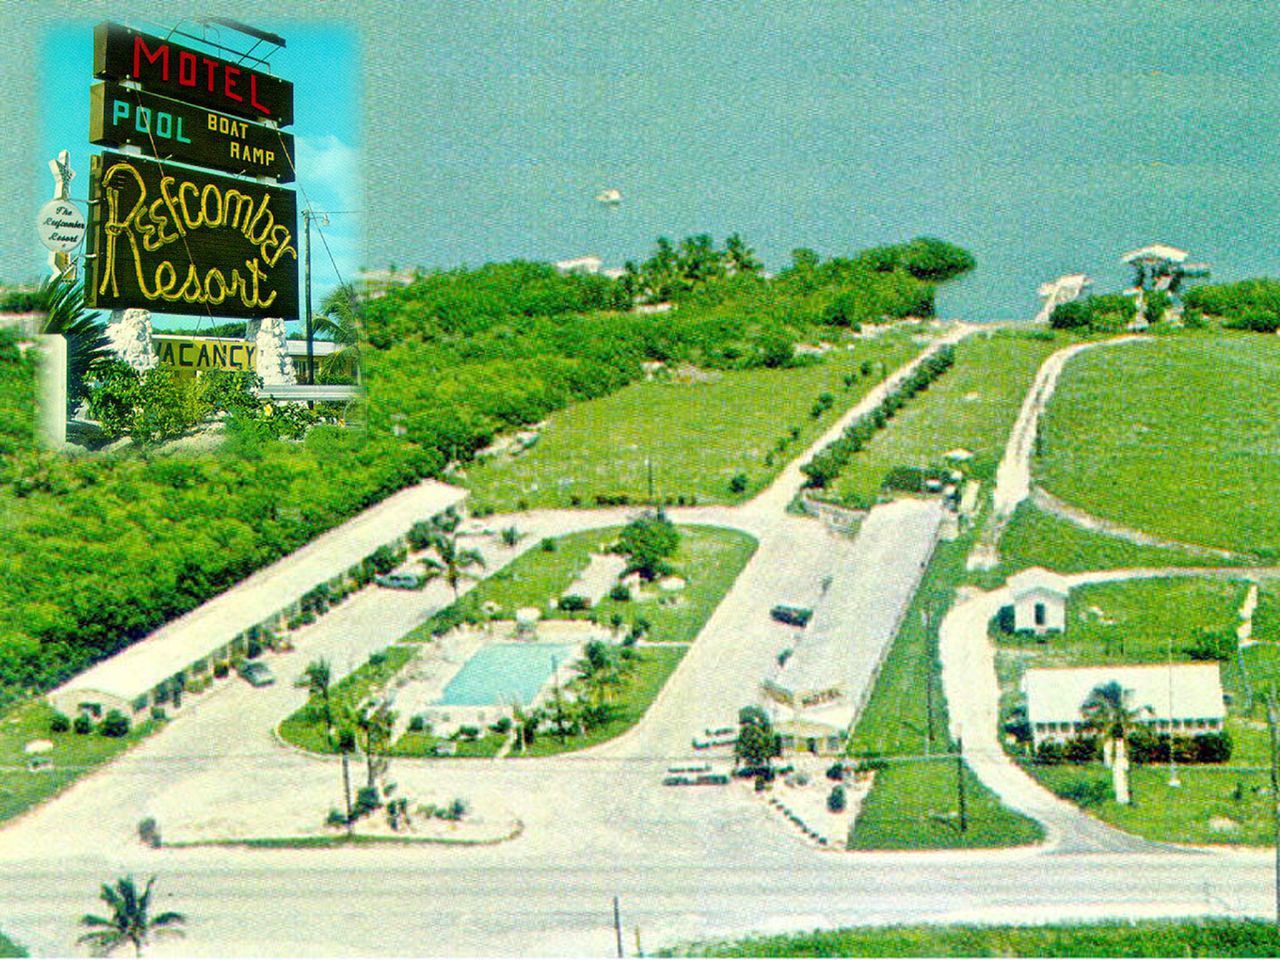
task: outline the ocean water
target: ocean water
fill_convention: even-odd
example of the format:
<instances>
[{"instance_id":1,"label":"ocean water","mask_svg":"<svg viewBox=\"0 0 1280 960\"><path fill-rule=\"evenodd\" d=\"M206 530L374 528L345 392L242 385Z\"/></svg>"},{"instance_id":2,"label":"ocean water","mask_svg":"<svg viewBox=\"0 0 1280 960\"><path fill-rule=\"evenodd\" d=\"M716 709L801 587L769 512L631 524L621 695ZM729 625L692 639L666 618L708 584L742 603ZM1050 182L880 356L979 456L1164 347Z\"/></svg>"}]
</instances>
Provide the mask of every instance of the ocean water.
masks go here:
<instances>
[{"instance_id":1,"label":"ocean water","mask_svg":"<svg viewBox=\"0 0 1280 960\"><path fill-rule=\"evenodd\" d=\"M831 255L923 234L941 235L972 248L981 266L940 295L941 314L976 319L1022 318L1036 312L1036 285L1066 272L1087 271L1105 290L1128 280L1117 259L1124 251L1156 240L1184 247L1226 279L1280 270L1274 234L1280 183L1280 7L1244 2L999 2L993 1L538 4L431 4L404 29L365 25L367 263L442 266L518 257L557 259L595 252L612 264L647 254L656 235L741 232L774 270L800 245ZM622 190L624 203L611 211L592 199L605 186Z\"/></svg>"},{"instance_id":2,"label":"ocean water","mask_svg":"<svg viewBox=\"0 0 1280 960\"><path fill-rule=\"evenodd\" d=\"M556 260L595 251L612 264L647 255L657 235L741 232L773 270L784 266L797 245L832 255L928 233L970 246L980 268L940 294L942 315L987 319L1033 315L1038 283L1066 272L1087 271L1106 289L1126 282L1119 254L1154 240L1184 247L1226 279L1280 271L1274 224L1280 181L1280 5L1245 0L862 0L729 2L489 0L465 3L358 0L331 6L293 0L227 0L227 12L289 33L289 20L329 18L360 33L363 265L444 267L520 257ZM38 36L70 18L158 16L145 0L121 0L109 9L92 0L10 0L21 25L0 65L6 96L0 113L12 135L1 140L0 275L19 279L33 268L30 217L46 193L37 131L47 120L43 75L61 68L43 62ZM353 65L335 61L300 70L296 79L310 89L329 76L346 83ZM593 200L605 186L623 191L623 205L610 211Z\"/></svg>"}]
</instances>

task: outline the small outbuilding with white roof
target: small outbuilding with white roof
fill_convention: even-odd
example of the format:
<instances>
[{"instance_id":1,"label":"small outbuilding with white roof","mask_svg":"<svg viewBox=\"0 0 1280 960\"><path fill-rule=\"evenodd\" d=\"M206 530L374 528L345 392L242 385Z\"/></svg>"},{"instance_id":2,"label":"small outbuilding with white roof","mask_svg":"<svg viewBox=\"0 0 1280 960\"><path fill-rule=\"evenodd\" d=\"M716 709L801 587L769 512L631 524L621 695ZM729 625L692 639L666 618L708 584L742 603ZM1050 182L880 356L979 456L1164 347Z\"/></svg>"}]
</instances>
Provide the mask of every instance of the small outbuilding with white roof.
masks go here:
<instances>
[{"instance_id":1,"label":"small outbuilding with white roof","mask_svg":"<svg viewBox=\"0 0 1280 960\"><path fill-rule=\"evenodd\" d=\"M1080 736L1087 728L1081 708L1095 689L1113 682L1121 685L1124 707L1135 712L1137 722L1148 726L1153 733L1186 736L1221 732L1226 712L1218 665L1214 663L1107 666L1080 668L1037 668L1026 670L1021 686L1026 698L1027 716L1035 746L1049 740L1064 741Z\"/></svg>"},{"instance_id":2,"label":"small outbuilding with white roof","mask_svg":"<svg viewBox=\"0 0 1280 960\"><path fill-rule=\"evenodd\" d=\"M1067 600L1069 595L1069 584L1063 576L1036 566L1020 572L1009 578L1008 585L1012 598L1014 629L1018 631L1029 631L1037 635L1065 629Z\"/></svg>"}]
</instances>

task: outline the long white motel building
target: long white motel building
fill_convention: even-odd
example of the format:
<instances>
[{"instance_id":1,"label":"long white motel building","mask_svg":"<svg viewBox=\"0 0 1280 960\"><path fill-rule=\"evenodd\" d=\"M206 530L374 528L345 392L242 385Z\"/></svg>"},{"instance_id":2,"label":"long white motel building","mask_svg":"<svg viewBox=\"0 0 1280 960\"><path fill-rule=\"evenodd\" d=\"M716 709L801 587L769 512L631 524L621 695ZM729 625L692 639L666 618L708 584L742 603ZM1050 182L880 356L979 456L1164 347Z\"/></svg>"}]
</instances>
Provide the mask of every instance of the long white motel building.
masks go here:
<instances>
[{"instance_id":1,"label":"long white motel building","mask_svg":"<svg viewBox=\"0 0 1280 960\"><path fill-rule=\"evenodd\" d=\"M464 499L467 491L430 480L400 491L207 602L77 676L47 695L51 706L72 717L84 712L98 717L114 708L133 718L160 702L172 710L172 691L211 676L214 664L245 652L251 639L280 628L299 612L301 597L323 584L337 587L354 577L362 560L382 546L399 547L414 523L437 516Z\"/></svg>"},{"instance_id":2,"label":"long white motel building","mask_svg":"<svg viewBox=\"0 0 1280 960\"><path fill-rule=\"evenodd\" d=\"M783 665L762 682L763 702L781 739L784 751L831 755L841 753L849 730L865 706L882 665L925 570L938 537L945 510L940 500L905 499L873 508L864 521L846 563L841 565L815 608L813 617Z\"/></svg>"},{"instance_id":3,"label":"long white motel building","mask_svg":"<svg viewBox=\"0 0 1280 960\"><path fill-rule=\"evenodd\" d=\"M1116 681L1121 685L1125 707L1136 712L1136 721L1147 726L1154 732L1188 736L1221 731L1227 717L1218 663L1184 663L1073 668L1033 668L1026 671L1022 680L1022 690L1026 697L1027 713L1035 747L1048 740L1064 741L1080 736L1087 727L1081 708L1096 688Z\"/></svg>"}]
</instances>

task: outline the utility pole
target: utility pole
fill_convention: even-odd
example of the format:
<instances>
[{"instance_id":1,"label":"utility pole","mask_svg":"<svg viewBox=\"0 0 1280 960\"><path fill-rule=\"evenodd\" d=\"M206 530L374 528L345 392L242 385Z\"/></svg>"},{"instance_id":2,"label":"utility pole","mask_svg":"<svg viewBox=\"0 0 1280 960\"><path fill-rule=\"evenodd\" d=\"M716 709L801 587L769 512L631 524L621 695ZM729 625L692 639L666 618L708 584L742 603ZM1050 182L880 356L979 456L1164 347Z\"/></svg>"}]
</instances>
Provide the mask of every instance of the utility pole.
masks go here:
<instances>
[{"instance_id":1,"label":"utility pole","mask_svg":"<svg viewBox=\"0 0 1280 960\"><path fill-rule=\"evenodd\" d=\"M957 736L956 764L958 807L960 822L960 829L962 833L967 833L967 808L964 772L963 745L962 737Z\"/></svg>"},{"instance_id":2,"label":"utility pole","mask_svg":"<svg viewBox=\"0 0 1280 960\"><path fill-rule=\"evenodd\" d=\"M613 915L616 945L616 955L619 959L625 957L622 928L620 917L620 907L619 898L616 894L613 898Z\"/></svg>"},{"instance_id":3,"label":"utility pole","mask_svg":"<svg viewBox=\"0 0 1280 960\"><path fill-rule=\"evenodd\" d=\"M1274 883L1275 889L1276 927L1280 930L1280 734L1276 692L1274 682L1267 697L1267 713L1270 741L1270 777L1274 835L1273 839L1275 856L1275 872Z\"/></svg>"},{"instance_id":4,"label":"utility pole","mask_svg":"<svg viewBox=\"0 0 1280 960\"><path fill-rule=\"evenodd\" d=\"M654 482L652 457L647 455L646 460L648 498L651 506L656 506L654 490Z\"/></svg>"},{"instance_id":5,"label":"utility pole","mask_svg":"<svg viewBox=\"0 0 1280 960\"><path fill-rule=\"evenodd\" d=\"M926 607L922 612L922 616L924 632L926 704L926 721L924 751L925 758L929 758L931 754L932 738L933 706L932 665L932 649L930 639L930 611Z\"/></svg>"},{"instance_id":6,"label":"utility pole","mask_svg":"<svg viewBox=\"0 0 1280 960\"><path fill-rule=\"evenodd\" d=\"M307 356L307 368L306 383L314 384L313 320L311 272L311 223L314 213L308 208L303 211L305 235L305 251L304 272L305 294L305 332Z\"/></svg>"},{"instance_id":7,"label":"utility pole","mask_svg":"<svg viewBox=\"0 0 1280 960\"><path fill-rule=\"evenodd\" d=\"M305 237L304 281L305 285L305 331L307 354L307 370L306 383L313 385L315 381L315 365L313 343L313 320L311 270L311 225L313 220L319 220L321 224L327 226L329 222L327 214L314 212L308 207L303 210Z\"/></svg>"},{"instance_id":8,"label":"utility pole","mask_svg":"<svg viewBox=\"0 0 1280 960\"><path fill-rule=\"evenodd\" d=\"M1169 738L1169 757L1170 777L1168 783L1171 788L1176 788L1181 786L1178 774L1173 739L1173 722L1175 714L1173 704L1173 676L1172 641L1170 636L1167 641L1168 645L1168 692L1170 737Z\"/></svg>"}]
</instances>

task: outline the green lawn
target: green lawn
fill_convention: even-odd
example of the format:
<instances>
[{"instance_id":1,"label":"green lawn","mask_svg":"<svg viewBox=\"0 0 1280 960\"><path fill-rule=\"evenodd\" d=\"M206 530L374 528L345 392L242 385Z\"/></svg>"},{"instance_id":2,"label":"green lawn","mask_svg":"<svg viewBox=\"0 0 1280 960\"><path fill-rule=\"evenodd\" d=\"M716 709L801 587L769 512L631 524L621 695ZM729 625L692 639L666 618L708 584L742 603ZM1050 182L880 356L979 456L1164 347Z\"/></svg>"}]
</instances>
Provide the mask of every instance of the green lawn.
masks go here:
<instances>
[{"instance_id":1,"label":"green lawn","mask_svg":"<svg viewBox=\"0 0 1280 960\"><path fill-rule=\"evenodd\" d=\"M1019 505L1004 531L999 544L1002 578L1027 567L1038 566L1064 573L1075 573L1095 570L1164 567L1219 567L1233 565L1228 561L1172 549L1135 544L1117 537L1088 530L1040 510L1028 500Z\"/></svg>"},{"instance_id":2,"label":"green lawn","mask_svg":"<svg viewBox=\"0 0 1280 960\"><path fill-rule=\"evenodd\" d=\"M44 700L32 700L14 707L0 721L0 767L8 768L0 782L0 822L10 819L58 793L81 776L111 760L147 735L154 727L150 721L135 727L124 738L108 738L95 732L83 735L70 732L51 734L49 727L54 712ZM54 749L40 755L52 761L52 769L28 773L26 766L30 756L24 753L24 746L32 740L52 740Z\"/></svg>"},{"instance_id":3,"label":"green lawn","mask_svg":"<svg viewBox=\"0 0 1280 960\"><path fill-rule=\"evenodd\" d=\"M390 755L400 757L435 757L434 749L443 739L424 732L407 731L393 745ZM459 758L486 758L495 756L508 737L487 731L482 731L483 735L475 740L458 739L453 741L456 745L456 753L452 755Z\"/></svg>"},{"instance_id":4,"label":"green lawn","mask_svg":"<svg viewBox=\"0 0 1280 960\"><path fill-rule=\"evenodd\" d=\"M1223 765L1179 765L1180 788L1170 787L1167 765L1134 766L1130 774L1134 804L1122 807L1111 800L1110 773L1099 763L1087 765L1027 766L1028 771L1053 791L1080 804L1092 814L1120 828L1157 841L1205 844L1269 844L1272 840L1267 774L1262 769L1268 761L1268 739L1261 697L1272 683L1280 683L1280 646L1258 643L1241 652L1253 693L1252 704L1236 657L1221 662L1221 678L1229 703L1227 727L1234 745L1231 762ZM1127 662L1165 663L1168 655L1167 637L1173 639L1175 660L1186 661L1185 650L1200 628L1234 633L1239 606L1247 588L1242 582L1205 579L1160 579L1092 585L1071 592L1066 633L1043 642L996 633L1004 715L1021 699L1016 690L1027 667L1092 665Z\"/></svg>"},{"instance_id":5,"label":"green lawn","mask_svg":"<svg viewBox=\"0 0 1280 960\"><path fill-rule=\"evenodd\" d=\"M848 928L699 944L683 944L659 955L738 957L1245 957L1271 957L1280 955L1280 933L1271 921L1193 918L1031 926L928 925Z\"/></svg>"},{"instance_id":6,"label":"green lawn","mask_svg":"<svg viewBox=\"0 0 1280 960\"><path fill-rule=\"evenodd\" d=\"M939 380L900 409L888 425L855 454L832 489L837 499L860 503L876 498L887 473L895 466L928 467L942 463L942 454L961 447L976 455L969 465L970 474L986 480L993 476L1019 409L1039 367L1050 354L1070 342L1063 334L1049 339L1023 331L1002 330L969 337L956 346L956 363Z\"/></svg>"},{"instance_id":7,"label":"green lawn","mask_svg":"<svg viewBox=\"0 0 1280 960\"><path fill-rule=\"evenodd\" d=\"M343 701L354 706L362 702L375 688L385 684L410 661L417 651L413 646L394 645L383 651L384 656L376 656L332 686L330 694L332 701ZM325 728L323 709L319 698L313 698L283 721L278 729L281 738L295 746L318 753L333 752Z\"/></svg>"},{"instance_id":8,"label":"green lawn","mask_svg":"<svg viewBox=\"0 0 1280 960\"><path fill-rule=\"evenodd\" d=\"M501 456L468 470L472 511L597 505L596 497L627 497L631 503L649 502L649 462L656 497L672 501L736 503L749 499L765 487L789 460L801 452L874 385L921 350L906 330L895 330L873 340L859 341L854 350L834 349L820 362L794 368L707 373L707 380L689 383L651 382L633 384L610 396L574 405L554 415L533 448L515 458ZM832 394L833 406L817 418L810 413L823 392ZM736 492L729 485L737 474L746 475L746 487ZM863 363L871 364L870 375L861 375ZM843 380L851 373L857 378L850 387Z\"/></svg>"},{"instance_id":9,"label":"green lawn","mask_svg":"<svg viewBox=\"0 0 1280 960\"><path fill-rule=\"evenodd\" d=\"M1169 337L1088 352L1073 360L1064 371L1045 416L1036 471L1047 490L1090 513L1176 541L1274 556L1280 549L1280 512L1275 509L1274 492L1280 485L1280 433L1276 432L1274 411L1280 403L1280 338L1242 333L1207 333Z\"/></svg>"},{"instance_id":10,"label":"green lawn","mask_svg":"<svg viewBox=\"0 0 1280 960\"><path fill-rule=\"evenodd\" d=\"M940 544L883 666L868 703L850 739L849 751L853 756L918 757L924 753L930 700L924 691L932 686L932 754L945 753L956 749L949 736L946 702L942 691L937 648L937 626L954 597L973 538L969 535L956 541ZM1001 806L965 767L965 778L971 816L969 829L962 834L947 816L956 809L956 773L954 760L893 761L880 772L850 835L850 846L859 849L886 849L1007 846L1035 842L1043 835L1036 823ZM928 610L931 626L925 631L923 613Z\"/></svg>"},{"instance_id":11,"label":"green lawn","mask_svg":"<svg viewBox=\"0 0 1280 960\"><path fill-rule=\"evenodd\" d=\"M1006 809L965 765L961 774L953 757L925 760L895 761L876 773L876 781L859 814L849 837L849 849L870 850L1001 847L1035 843L1044 838L1038 823ZM966 828L962 833L958 807L962 776L965 795Z\"/></svg>"},{"instance_id":12,"label":"green lawn","mask_svg":"<svg viewBox=\"0 0 1280 960\"><path fill-rule=\"evenodd\" d=\"M0 957L13 958L20 958L29 956L27 951L16 943L2 934L0 934Z\"/></svg>"},{"instance_id":13,"label":"green lawn","mask_svg":"<svg viewBox=\"0 0 1280 960\"><path fill-rule=\"evenodd\" d=\"M614 738L634 726L643 716L685 654L687 647L638 647L637 666L618 693L614 716L606 723L581 735L568 737L564 742L552 734L543 731L522 755L518 747L512 751L511 756L545 756L587 748Z\"/></svg>"},{"instance_id":14,"label":"green lawn","mask_svg":"<svg viewBox=\"0 0 1280 960\"><path fill-rule=\"evenodd\" d=\"M687 643L692 641L755 552L756 539L740 531L707 526L680 526L680 548L671 562L676 573L687 581L686 589L665 598L655 589L652 596L622 602L605 597L593 610L568 614L548 607L549 599L564 594L578 575L588 566L592 552L602 552L617 539L621 527L610 527L571 534L554 540L555 549L549 552L537 545L481 582L459 602L463 611L478 612L489 601L500 607L499 618L511 618L520 607L538 607L546 617L585 619L589 616L606 625L616 616L629 625L642 618L650 622L649 641ZM414 641L429 641L437 624L429 621L404 639Z\"/></svg>"},{"instance_id":15,"label":"green lawn","mask_svg":"<svg viewBox=\"0 0 1280 960\"><path fill-rule=\"evenodd\" d=\"M1253 615L1253 636L1258 639L1273 642L1280 641L1280 586L1273 581L1266 581L1260 585L1258 604Z\"/></svg>"},{"instance_id":16,"label":"green lawn","mask_svg":"<svg viewBox=\"0 0 1280 960\"><path fill-rule=\"evenodd\" d=\"M1070 591L1065 633L1042 638L996 633L1001 649L1019 650L1025 666L1086 666L1113 663L1165 663L1171 651L1176 662L1188 661L1199 630L1234 633L1239 622L1238 611L1248 588L1239 581L1187 578L1160 578L1087 585Z\"/></svg>"}]
</instances>

